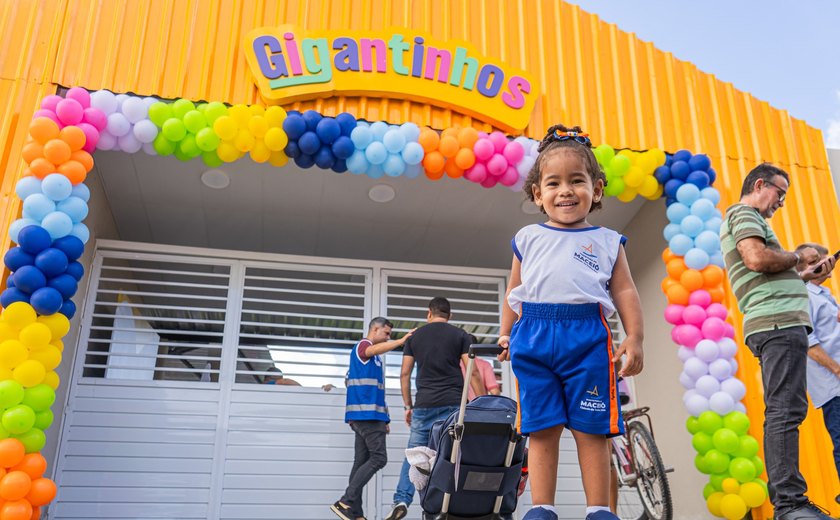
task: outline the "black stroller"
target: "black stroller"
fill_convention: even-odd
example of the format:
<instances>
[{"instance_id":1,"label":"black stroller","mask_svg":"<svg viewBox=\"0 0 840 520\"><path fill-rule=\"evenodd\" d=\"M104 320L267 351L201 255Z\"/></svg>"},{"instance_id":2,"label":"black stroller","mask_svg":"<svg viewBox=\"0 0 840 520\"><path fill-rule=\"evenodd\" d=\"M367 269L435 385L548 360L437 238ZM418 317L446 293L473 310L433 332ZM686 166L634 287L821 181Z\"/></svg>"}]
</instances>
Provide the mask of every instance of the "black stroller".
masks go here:
<instances>
[{"instance_id":1,"label":"black stroller","mask_svg":"<svg viewBox=\"0 0 840 520\"><path fill-rule=\"evenodd\" d=\"M460 409L443 421L435 422L430 434L429 447L438 453L431 471L429 483L420 493L423 520L510 520L516 507L525 449L525 439L516 431L517 403L510 398L490 395L480 396L467 404L469 384L476 354L496 355L502 351L498 345L471 345Z\"/></svg>"}]
</instances>

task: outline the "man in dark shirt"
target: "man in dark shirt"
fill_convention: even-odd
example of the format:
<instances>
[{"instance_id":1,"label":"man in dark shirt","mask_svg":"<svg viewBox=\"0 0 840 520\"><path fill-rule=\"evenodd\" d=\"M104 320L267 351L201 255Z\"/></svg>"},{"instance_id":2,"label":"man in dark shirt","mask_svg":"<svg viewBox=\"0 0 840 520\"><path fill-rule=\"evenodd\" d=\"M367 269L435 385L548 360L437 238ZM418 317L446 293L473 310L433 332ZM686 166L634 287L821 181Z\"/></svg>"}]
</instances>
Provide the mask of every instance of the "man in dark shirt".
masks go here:
<instances>
[{"instance_id":1,"label":"man in dark shirt","mask_svg":"<svg viewBox=\"0 0 840 520\"><path fill-rule=\"evenodd\" d=\"M403 399L405 404L405 419L411 430L407 448L427 445L431 428L436 421L444 419L459 408L464 381L460 368L460 362L467 363L471 339L465 331L447 323L451 317L451 307L449 301L442 297L435 297L430 301L426 325L419 328L404 346L400 380ZM394 506L384 520L399 520L405 517L414 496L415 488L408 478L409 464L404 460L394 499ZM470 383L476 395L486 394L479 375L474 369ZM418 368L416 379L417 394L413 404L411 397L411 374L416 361Z\"/></svg>"}]
</instances>

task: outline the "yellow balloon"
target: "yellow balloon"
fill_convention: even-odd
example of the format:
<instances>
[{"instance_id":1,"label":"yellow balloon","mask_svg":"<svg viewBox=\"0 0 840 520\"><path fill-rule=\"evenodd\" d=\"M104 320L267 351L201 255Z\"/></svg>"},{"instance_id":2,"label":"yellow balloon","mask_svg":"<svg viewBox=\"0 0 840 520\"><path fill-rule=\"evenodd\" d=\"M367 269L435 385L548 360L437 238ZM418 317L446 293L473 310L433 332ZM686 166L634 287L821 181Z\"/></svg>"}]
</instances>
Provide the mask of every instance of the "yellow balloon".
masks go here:
<instances>
[{"instance_id":1,"label":"yellow balloon","mask_svg":"<svg viewBox=\"0 0 840 520\"><path fill-rule=\"evenodd\" d=\"M55 340L50 344L58 348L59 352L63 352L64 348L64 345L62 340Z\"/></svg>"},{"instance_id":2,"label":"yellow balloon","mask_svg":"<svg viewBox=\"0 0 840 520\"><path fill-rule=\"evenodd\" d=\"M240 129L247 129L252 114L248 106L243 104L238 104L229 108L228 112L231 117L235 120Z\"/></svg>"},{"instance_id":3,"label":"yellow balloon","mask_svg":"<svg viewBox=\"0 0 840 520\"><path fill-rule=\"evenodd\" d=\"M34 360L26 360L19 364L13 371L13 379L26 388L30 388L39 384L43 381L46 374L46 371L42 363Z\"/></svg>"},{"instance_id":4,"label":"yellow balloon","mask_svg":"<svg viewBox=\"0 0 840 520\"><path fill-rule=\"evenodd\" d=\"M288 137L282 129L278 127L273 127L268 129L264 136L264 142L270 151L274 152L283 150L288 143Z\"/></svg>"},{"instance_id":5,"label":"yellow balloon","mask_svg":"<svg viewBox=\"0 0 840 520\"><path fill-rule=\"evenodd\" d=\"M722 517L721 507L721 503L724 493L720 492L715 492L708 497L706 501L707 508L711 514L718 517Z\"/></svg>"},{"instance_id":6,"label":"yellow balloon","mask_svg":"<svg viewBox=\"0 0 840 520\"><path fill-rule=\"evenodd\" d=\"M234 139L234 147L241 152L248 152L253 148L256 141L254 137L248 130L244 129L240 129Z\"/></svg>"},{"instance_id":7,"label":"yellow balloon","mask_svg":"<svg viewBox=\"0 0 840 520\"><path fill-rule=\"evenodd\" d=\"M641 169L635 166L631 166L631 168L627 171L623 177L626 186L634 188L639 188L642 184L644 180L645 176Z\"/></svg>"},{"instance_id":8,"label":"yellow balloon","mask_svg":"<svg viewBox=\"0 0 840 520\"><path fill-rule=\"evenodd\" d=\"M48 326L42 323L37 322L28 325L22 329L19 336L22 343L29 349L37 349L46 346L52 340L52 333Z\"/></svg>"},{"instance_id":9,"label":"yellow balloon","mask_svg":"<svg viewBox=\"0 0 840 520\"><path fill-rule=\"evenodd\" d=\"M644 152L638 156L634 165L635 166L642 170L643 174L646 175L652 174L654 168L654 159L648 152Z\"/></svg>"},{"instance_id":10,"label":"yellow balloon","mask_svg":"<svg viewBox=\"0 0 840 520\"><path fill-rule=\"evenodd\" d=\"M271 153L271 155L269 159L269 163L273 166L278 167L282 167L286 165L288 161L288 157L281 151L276 151Z\"/></svg>"},{"instance_id":11,"label":"yellow balloon","mask_svg":"<svg viewBox=\"0 0 840 520\"><path fill-rule=\"evenodd\" d=\"M645 175L641 184L638 188L638 191L640 195L646 198L649 198L654 195L660 186L656 178L651 175Z\"/></svg>"},{"instance_id":12,"label":"yellow balloon","mask_svg":"<svg viewBox=\"0 0 840 520\"><path fill-rule=\"evenodd\" d=\"M265 115L266 109L261 105L251 105L248 107L252 117L255 116L262 117Z\"/></svg>"},{"instance_id":13,"label":"yellow balloon","mask_svg":"<svg viewBox=\"0 0 840 520\"><path fill-rule=\"evenodd\" d=\"M721 486L724 493L730 494L734 493L737 494L740 489L740 485L737 479L729 477L724 479Z\"/></svg>"},{"instance_id":14,"label":"yellow balloon","mask_svg":"<svg viewBox=\"0 0 840 520\"><path fill-rule=\"evenodd\" d=\"M70 329L70 322L68 318L62 314L58 313L52 315L39 317L37 322L44 324L50 329L53 340L60 339L67 335Z\"/></svg>"},{"instance_id":15,"label":"yellow balloon","mask_svg":"<svg viewBox=\"0 0 840 520\"><path fill-rule=\"evenodd\" d=\"M4 321L0 321L0 342L10 339L18 339L19 335L19 330L8 323Z\"/></svg>"},{"instance_id":16,"label":"yellow balloon","mask_svg":"<svg viewBox=\"0 0 840 520\"><path fill-rule=\"evenodd\" d=\"M765 501L767 497L766 493L762 486L754 482L748 482L740 485L739 495L744 501L748 508L755 508L761 506Z\"/></svg>"},{"instance_id":17,"label":"yellow balloon","mask_svg":"<svg viewBox=\"0 0 840 520\"><path fill-rule=\"evenodd\" d=\"M654 148L647 151L653 158L654 169L665 164L666 160L666 155L661 149L657 148Z\"/></svg>"},{"instance_id":18,"label":"yellow balloon","mask_svg":"<svg viewBox=\"0 0 840 520\"><path fill-rule=\"evenodd\" d=\"M36 321L37 315L34 309L29 303L21 302L15 302L5 308L2 314L2 319L12 327L22 328L31 323Z\"/></svg>"},{"instance_id":19,"label":"yellow balloon","mask_svg":"<svg viewBox=\"0 0 840 520\"><path fill-rule=\"evenodd\" d=\"M630 187L626 187L624 191L620 193L617 197L620 201L625 202L630 202L635 198L637 194L636 190Z\"/></svg>"},{"instance_id":20,"label":"yellow balloon","mask_svg":"<svg viewBox=\"0 0 840 520\"><path fill-rule=\"evenodd\" d=\"M286 118L286 111L282 107L278 106L269 106L265 111L265 116L268 122L270 127L282 127L283 120Z\"/></svg>"},{"instance_id":21,"label":"yellow balloon","mask_svg":"<svg viewBox=\"0 0 840 520\"><path fill-rule=\"evenodd\" d=\"M29 359L37 361L41 363L47 371L53 370L59 366L62 359L62 354L54 345L48 345L45 349L30 352Z\"/></svg>"},{"instance_id":22,"label":"yellow balloon","mask_svg":"<svg viewBox=\"0 0 840 520\"><path fill-rule=\"evenodd\" d=\"M6 340L0 344L0 367L11 369L13 369L25 361L26 361L29 356L29 351L19 340Z\"/></svg>"},{"instance_id":23,"label":"yellow balloon","mask_svg":"<svg viewBox=\"0 0 840 520\"><path fill-rule=\"evenodd\" d=\"M232 140L238 131L238 126L235 120L229 116L219 116L213 124L213 132L222 140Z\"/></svg>"},{"instance_id":24,"label":"yellow balloon","mask_svg":"<svg viewBox=\"0 0 840 520\"><path fill-rule=\"evenodd\" d=\"M721 500L720 505L720 510L723 516L729 520L740 520L747 514L747 506L743 499L737 494L725 494Z\"/></svg>"},{"instance_id":25,"label":"yellow balloon","mask_svg":"<svg viewBox=\"0 0 840 520\"><path fill-rule=\"evenodd\" d=\"M659 183L656 192L648 198L651 200L656 200L660 198L664 192L664 186L660 184Z\"/></svg>"},{"instance_id":26,"label":"yellow balloon","mask_svg":"<svg viewBox=\"0 0 840 520\"><path fill-rule=\"evenodd\" d=\"M44 378L43 383L55 390L57 389L60 383L60 378L55 371L47 372Z\"/></svg>"},{"instance_id":27,"label":"yellow balloon","mask_svg":"<svg viewBox=\"0 0 840 520\"><path fill-rule=\"evenodd\" d=\"M236 160L240 157L240 153L231 141L222 141L219 145L216 151L219 158L226 162L232 162Z\"/></svg>"},{"instance_id":28,"label":"yellow balloon","mask_svg":"<svg viewBox=\"0 0 840 520\"><path fill-rule=\"evenodd\" d=\"M269 160L270 156L272 152L265 144L262 140L257 140L254 145L250 152L251 159L258 163L263 163Z\"/></svg>"},{"instance_id":29,"label":"yellow balloon","mask_svg":"<svg viewBox=\"0 0 840 520\"><path fill-rule=\"evenodd\" d=\"M260 139L265 136L269 128L268 122L265 117L261 116L252 116L249 122L249 126L248 128L250 132L256 139Z\"/></svg>"},{"instance_id":30,"label":"yellow balloon","mask_svg":"<svg viewBox=\"0 0 840 520\"><path fill-rule=\"evenodd\" d=\"M10 369L0 367L0 381L3 381L13 379L13 371Z\"/></svg>"}]
</instances>

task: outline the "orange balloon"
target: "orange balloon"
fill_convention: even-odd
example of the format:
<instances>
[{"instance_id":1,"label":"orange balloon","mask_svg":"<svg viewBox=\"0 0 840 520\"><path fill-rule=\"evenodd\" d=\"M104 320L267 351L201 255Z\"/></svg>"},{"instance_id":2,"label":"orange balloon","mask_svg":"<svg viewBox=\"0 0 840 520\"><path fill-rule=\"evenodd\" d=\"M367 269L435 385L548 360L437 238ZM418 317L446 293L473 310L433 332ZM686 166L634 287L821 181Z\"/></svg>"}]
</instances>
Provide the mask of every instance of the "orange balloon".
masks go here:
<instances>
[{"instance_id":1,"label":"orange balloon","mask_svg":"<svg viewBox=\"0 0 840 520\"><path fill-rule=\"evenodd\" d=\"M22 152L22 158L27 164L38 158L43 157L43 145L35 141L28 141L24 146Z\"/></svg>"},{"instance_id":2,"label":"orange balloon","mask_svg":"<svg viewBox=\"0 0 840 520\"><path fill-rule=\"evenodd\" d=\"M436 132L428 128L424 128L421 132L418 138L419 143L427 154L437 150L440 138Z\"/></svg>"},{"instance_id":3,"label":"orange balloon","mask_svg":"<svg viewBox=\"0 0 840 520\"><path fill-rule=\"evenodd\" d=\"M0 440L0 466L7 468L15 466L21 462L25 455L25 448L21 441L11 438Z\"/></svg>"},{"instance_id":4,"label":"orange balloon","mask_svg":"<svg viewBox=\"0 0 840 520\"><path fill-rule=\"evenodd\" d=\"M32 516L31 514L30 520L39 520L40 518L40 514L41 512L40 507L33 507Z\"/></svg>"},{"instance_id":5,"label":"orange balloon","mask_svg":"<svg viewBox=\"0 0 840 520\"><path fill-rule=\"evenodd\" d=\"M30 491L32 480L27 474L21 471L9 471L0 481L0 497L6 500L12 501L19 500L25 497Z\"/></svg>"},{"instance_id":6,"label":"orange balloon","mask_svg":"<svg viewBox=\"0 0 840 520\"><path fill-rule=\"evenodd\" d=\"M83 131L78 126L68 126L60 130L60 138L68 144L72 151L77 151L82 149L86 141L86 137Z\"/></svg>"},{"instance_id":7,"label":"orange balloon","mask_svg":"<svg viewBox=\"0 0 840 520\"><path fill-rule=\"evenodd\" d=\"M57 487L53 481L47 478L39 478L32 481L30 490L26 496L26 499L34 506L38 506L45 505L54 499L57 491Z\"/></svg>"},{"instance_id":8,"label":"orange balloon","mask_svg":"<svg viewBox=\"0 0 840 520\"><path fill-rule=\"evenodd\" d=\"M449 136L442 137L439 144L438 149L446 159L452 158L456 155L460 148L457 138L453 135L447 135Z\"/></svg>"},{"instance_id":9,"label":"orange balloon","mask_svg":"<svg viewBox=\"0 0 840 520\"><path fill-rule=\"evenodd\" d=\"M454 158L454 161L460 169L465 170L471 167L475 164L475 156L471 148L460 148Z\"/></svg>"},{"instance_id":10,"label":"orange balloon","mask_svg":"<svg viewBox=\"0 0 840 520\"><path fill-rule=\"evenodd\" d=\"M471 127L466 127L461 129L458 133L458 137L459 145L463 148L467 148L471 149L479 137L478 131Z\"/></svg>"},{"instance_id":11,"label":"orange balloon","mask_svg":"<svg viewBox=\"0 0 840 520\"><path fill-rule=\"evenodd\" d=\"M0 519L5 520L29 520L32 518L33 508L29 502L25 500L17 500L13 501L7 502L0 509Z\"/></svg>"},{"instance_id":12,"label":"orange balloon","mask_svg":"<svg viewBox=\"0 0 840 520\"><path fill-rule=\"evenodd\" d=\"M43 158L37 158L31 162L29 168L32 172L37 178L42 179L48 175L57 171L57 170L54 164Z\"/></svg>"},{"instance_id":13,"label":"orange balloon","mask_svg":"<svg viewBox=\"0 0 840 520\"><path fill-rule=\"evenodd\" d=\"M669 303L683 305L687 305L689 301L689 297L690 293L686 288L679 284L675 284L667 289L666 293Z\"/></svg>"},{"instance_id":14,"label":"orange balloon","mask_svg":"<svg viewBox=\"0 0 840 520\"><path fill-rule=\"evenodd\" d=\"M669 276L675 280L679 280L681 275L687 268L684 261L683 257L676 257L666 262L666 270Z\"/></svg>"},{"instance_id":15,"label":"orange balloon","mask_svg":"<svg viewBox=\"0 0 840 520\"><path fill-rule=\"evenodd\" d=\"M58 125L51 119L44 117L37 117L30 122L29 129L30 135L39 143L44 144L51 139L58 138L60 133Z\"/></svg>"},{"instance_id":16,"label":"orange balloon","mask_svg":"<svg viewBox=\"0 0 840 520\"><path fill-rule=\"evenodd\" d=\"M71 184L76 185L84 182L87 172L84 166L79 162L74 160L70 160L60 165L57 169L58 173L66 176L71 182Z\"/></svg>"},{"instance_id":17,"label":"orange balloon","mask_svg":"<svg viewBox=\"0 0 840 520\"><path fill-rule=\"evenodd\" d=\"M661 284L661 288L663 293L667 294L667 292L668 288L674 285L678 285L680 283L667 275L662 281Z\"/></svg>"},{"instance_id":18,"label":"orange balloon","mask_svg":"<svg viewBox=\"0 0 840 520\"><path fill-rule=\"evenodd\" d=\"M723 282L724 273L723 269L716 265L711 264L702 270L702 274L704 279L704 286L708 288L713 287L720 286Z\"/></svg>"},{"instance_id":19,"label":"orange balloon","mask_svg":"<svg viewBox=\"0 0 840 520\"><path fill-rule=\"evenodd\" d=\"M693 269L686 269L680 276L680 284L691 293L704 287L704 278L700 271Z\"/></svg>"},{"instance_id":20,"label":"orange balloon","mask_svg":"<svg viewBox=\"0 0 840 520\"><path fill-rule=\"evenodd\" d=\"M47 467L47 461L39 452L26 454L20 463L10 468L10 471L22 471L27 474L30 478L34 480L42 477Z\"/></svg>"},{"instance_id":21,"label":"orange balloon","mask_svg":"<svg viewBox=\"0 0 840 520\"><path fill-rule=\"evenodd\" d=\"M71 153L71 159L78 162L84 166L86 172L90 172L93 167L94 163L92 156L86 151L82 150L78 150Z\"/></svg>"},{"instance_id":22,"label":"orange balloon","mask_svg":"<svg viewBox=\"0 0 840 520\"><path fill-rule=\"evenodd\" d=\"M30 168L25 168L22 174L23 177L34 176L34 174Z\"/></svg>"},{"instance_id":23,"label":"orange balloon","mask_svg":"<svg viewBox=\"0 0 840 520\"><path fill-rule=\"evenodd\" d=\"M429 176L429 178L439 179L442 175L438 175L443 173L445 159L441 153L436 151L432 151L424 156L422 163L427 174L437 175L438 176L435 177Z\"/></svg>"},{"instance_id":24,"label":"orange balloon","mask_svg":"<svg viewBox=\"0 0 840 520\"><path fill-rule=\"evenodd\" d=\"M722 303L725 296L725 292L722 286L718 286L716 287L711 287L706 289L712 297L712 301L718 303Z\"/></svg>"},{"instance_id":25,"label":"orange balloon","mask_svg":"<svg viewBox=\"0 0 840 520\"><path fill-rule=\"evenodd\" d=\"M667 264L667 262L674 258L675 258L679 255L675 255L670 249L670 248L666 247L663 252L662 254L662 258L663 262Z\"/></svg>"},{"instance_id":26,"label":"orange balloon","mask_svg":"<svg viewBox=\"0 0 840 520\"><path fill-rule=\"evenodd\" d=\"M440 137L442 139L446 137L454 137L457 141L457 136L462 127L456 125L456 126L445 128L441 133Z\"/></svg>"},{"instance_id":27,"label":"orange balloon","mask_svg":"<svg viewBox=\"0 0 840 520\"><path fill-rule=\"evenodd\" d=\"M60 139L52 139L43 145L43 153L46 160L53 164L58 165L63 163L69 160L72 151L69 145L64 141Z\"/></svg>"},{"instance_id":28,"label":"orange balloon","mask_svg":"<svg viewBox=\"0 0 840 520\"><path fill-rule=\"evenodd\" d=\"M453 159L445 160L444 170L447 175L452 178L459 178L463 176L463 170L459 168Z\"/></svg>"}]
</instances>

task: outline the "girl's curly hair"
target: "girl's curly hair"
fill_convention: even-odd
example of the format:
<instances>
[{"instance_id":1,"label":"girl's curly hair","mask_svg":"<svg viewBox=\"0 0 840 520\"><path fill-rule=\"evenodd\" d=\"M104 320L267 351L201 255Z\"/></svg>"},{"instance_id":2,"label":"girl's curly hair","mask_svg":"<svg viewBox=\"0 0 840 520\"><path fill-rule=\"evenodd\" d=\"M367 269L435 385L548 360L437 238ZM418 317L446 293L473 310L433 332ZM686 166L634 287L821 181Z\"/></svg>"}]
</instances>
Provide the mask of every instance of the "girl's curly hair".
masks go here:
<instances>
[{"instance_id":1,"label":"girl's curly hair","mask_svg":"<svg viewBox=\"0 0 840 520\"><path fill-rule=\"evenodd\" d=\"M600 178L606 186L606 176L596 159L590 144L583 144L574 139L558 140L554 137L555 131L568 132L583 132L579 126L567 127L560 123L549 128L545 136L538 146L539 154L527 177L523 187L527 199L534 201L533 186L539 187L543 164L551 153L560 149L568 149L579 155L594 185ZM593 202L589 213L602 207L601 201ZM545 214L545 210L541 206L540 210Z\"/></svg>"}]
</instances>

